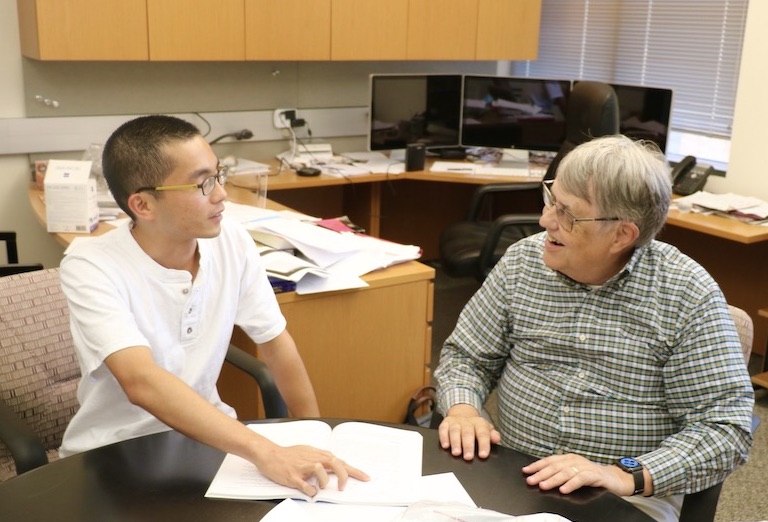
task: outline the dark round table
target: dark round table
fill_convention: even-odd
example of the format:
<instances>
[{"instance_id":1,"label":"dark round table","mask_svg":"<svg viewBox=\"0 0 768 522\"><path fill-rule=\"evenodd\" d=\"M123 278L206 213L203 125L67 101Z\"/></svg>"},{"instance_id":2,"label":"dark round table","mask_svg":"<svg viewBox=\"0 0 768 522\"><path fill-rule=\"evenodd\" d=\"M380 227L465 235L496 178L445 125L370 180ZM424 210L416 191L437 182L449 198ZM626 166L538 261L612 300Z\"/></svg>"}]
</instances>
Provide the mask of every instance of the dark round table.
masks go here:
<instances>
[{"instance_id":1,"label":"dark round table","mask_svg":"<svg viewBox=\"0 0 768 522\"><path fill-rule=\"evenodd\" d=\"M55 521L59 522L108 521L211 521L258 520L274 506L276 502L210 499L203 496L225 456L222 452L194 441L173 430L103 447L54 462L0 484L0 521ZM601 521L607 518L624 522L647 522L653 520L619 497L602 490L587 488L566 496L555 492L543 492L526 484L521 468L535 459L502 447L495 448L488 459L468 462L455 458L439 447L436 430L397 425L402 428L419 431L424 438L423 475L453 471L478 506L514 515L544 512L557 513L575 522ZM332 426L344 421L337 419L323 419Z\"/></svg>"}]
</instances>

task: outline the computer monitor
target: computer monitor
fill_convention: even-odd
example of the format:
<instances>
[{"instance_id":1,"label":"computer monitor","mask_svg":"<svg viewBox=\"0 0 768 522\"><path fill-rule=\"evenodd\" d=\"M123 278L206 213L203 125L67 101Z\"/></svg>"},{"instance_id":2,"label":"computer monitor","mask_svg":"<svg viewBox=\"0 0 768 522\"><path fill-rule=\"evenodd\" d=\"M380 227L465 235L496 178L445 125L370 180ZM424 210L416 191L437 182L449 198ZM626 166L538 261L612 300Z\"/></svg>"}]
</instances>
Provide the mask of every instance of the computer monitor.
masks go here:
<instances>
[{"instance_id":1,"label":"computer monitor","mask_svg":"<svg viewBox=\"0 0 768 522\"><path fill-rule=\"evenodd\" d=\"M463 108L461 133L463 146L471 147L509 148L546 151L558 151L565 137L565 113L571 86L571 80L555 80L493 76L482 76L466 75L463 84Z\"/></svg>"},{"instance_id":2,"label":"computer monitor","mask_svg":"<svg viewBox=\"0 0 768 522\"><path fill-rule=\"evenodd\" d=\"M611 84L618 97L620 118L620 133L635 139L645 139L655 142L664 153L666 149L668 136L673 94L671 89L619 84Z\"/></svg>"},{"instance_id":3,"label":"computer monitor","mask_svg":"<svg viewBox=\"0 0 768 522\"><path fill-rule=\"evenodd\" d=\"M462 75L440 74L372 74L370 78L369 131L369 149L373 151L403 149L408 145L414 143L423 143L427 148L456 147L460 145L461 97Z\"/></svg>"}]
</instances>

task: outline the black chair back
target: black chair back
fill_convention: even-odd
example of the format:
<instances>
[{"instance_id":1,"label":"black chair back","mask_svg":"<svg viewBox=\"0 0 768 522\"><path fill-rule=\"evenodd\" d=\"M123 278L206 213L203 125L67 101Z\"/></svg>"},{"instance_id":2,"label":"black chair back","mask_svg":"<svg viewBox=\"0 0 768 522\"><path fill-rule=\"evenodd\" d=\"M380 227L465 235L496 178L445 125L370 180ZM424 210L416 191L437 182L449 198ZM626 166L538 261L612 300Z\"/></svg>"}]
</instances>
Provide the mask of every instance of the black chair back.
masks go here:
<instances>
[{"instance_id":1,"label":"black chair back","mask_svg":"<svg viewBox=\"0 0 768 522\"><path fill-rule=\"evenodd\" d=\"M549 166L544 178L546 180L554 179L557 168L562 158L579 145L597 137L619 133L619 104L617 96L612 87L606 83L587 81L579 81L574 87L568 102L566 118L566 137L556 156Z\"/></svg>"}]
</instances>

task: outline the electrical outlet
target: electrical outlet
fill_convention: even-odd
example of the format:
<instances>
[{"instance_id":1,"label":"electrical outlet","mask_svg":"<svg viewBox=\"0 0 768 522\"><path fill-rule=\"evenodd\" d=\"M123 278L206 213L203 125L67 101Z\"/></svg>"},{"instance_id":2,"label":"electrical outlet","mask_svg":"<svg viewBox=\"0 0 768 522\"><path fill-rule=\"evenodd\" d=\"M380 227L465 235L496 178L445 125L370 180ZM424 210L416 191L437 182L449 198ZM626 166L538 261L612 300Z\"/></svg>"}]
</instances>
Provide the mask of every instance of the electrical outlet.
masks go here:
<instances>
[{"instance_id":1,"label":"electrical outlet","mask_svg":"<svg viewBox=\"0 0 768 522\"><path fill-rule=\"evenodd\" d=\"M274 110L273 115L273 123L275 128L280 129L286 129L290 128L290 121L298 117L298 113L297 109L293 108L280 108Z\"/></svg>"}]
</instances>

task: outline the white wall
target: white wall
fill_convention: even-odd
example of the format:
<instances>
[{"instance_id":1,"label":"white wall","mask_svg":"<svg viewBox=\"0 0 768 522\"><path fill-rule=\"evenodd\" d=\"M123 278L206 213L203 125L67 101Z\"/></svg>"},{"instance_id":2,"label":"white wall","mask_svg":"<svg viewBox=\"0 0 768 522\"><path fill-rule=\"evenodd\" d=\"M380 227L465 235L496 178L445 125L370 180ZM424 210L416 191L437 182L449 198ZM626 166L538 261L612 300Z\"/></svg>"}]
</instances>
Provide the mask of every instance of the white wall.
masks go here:
<instances>
[{"instance_id":1,"label":"white wall","mask_svg":"<svg viewBox=\"0 0 768 522\"><path fill-rule=\"evenodd\" d=\"M19 256L22 262L41 262L47 267L57 267L62 256L63 248L54 241L37 221L32 212L27 196L27 191L30 179L29 159L27 155L0 156L0 229L16 231L18 235ZM0 109L0 118L15 118L24 117L23 78L19 43L16 0L0 0L0 13L7 13L0 18ZM4 251L0 256L0 262L4 261Z\"/></svg>"},{"instance_id":2,"label":"white wall","mask_svg":"<svg viewBox=\"0 0 768 522\"><path fill-rule=\"evenodd\" d=\"M755 196L768 201L768 176L762 173L766 169L765 150L768 146L763 138L768 119L768 103L764 91L768 81L768 67L764 66L764 49L768 48L768 34L763 29L768 26L768 2L755 0L750 3L742 59L734 123L730 165L726 179L711 179L706 189L715 192L733 192ZM48 266L57 266L63 251L34 218L27 200L27 189L29 177L28 157L24 155L0 156L0 229L16 230L20 237L20 256L25 262L39 261ZM0 118L24 118L23 82L16 10L16 0L0 0L0 13L6 13L0 20Z\"/></svg>"},{"instance_id":3,"label":"white wall","mask_svg":"<svg viewBox=\"0 0 768 522\"><path fill-rule=\"evenodd\" d=\"M768 176L765 172L766 168L766 150L768 146L765 141L766 129L768 125L768 98L765 91L768 86L768 68L766 64L765 49L768 49L768 34L765 30L768 25L768 2L757 0L751 0L749 6L735 110L729 168L725 179L716 179L707 184L707 190L714 192L731 192L753 196L768 201Z\"/></svg>"}]
</instances>

